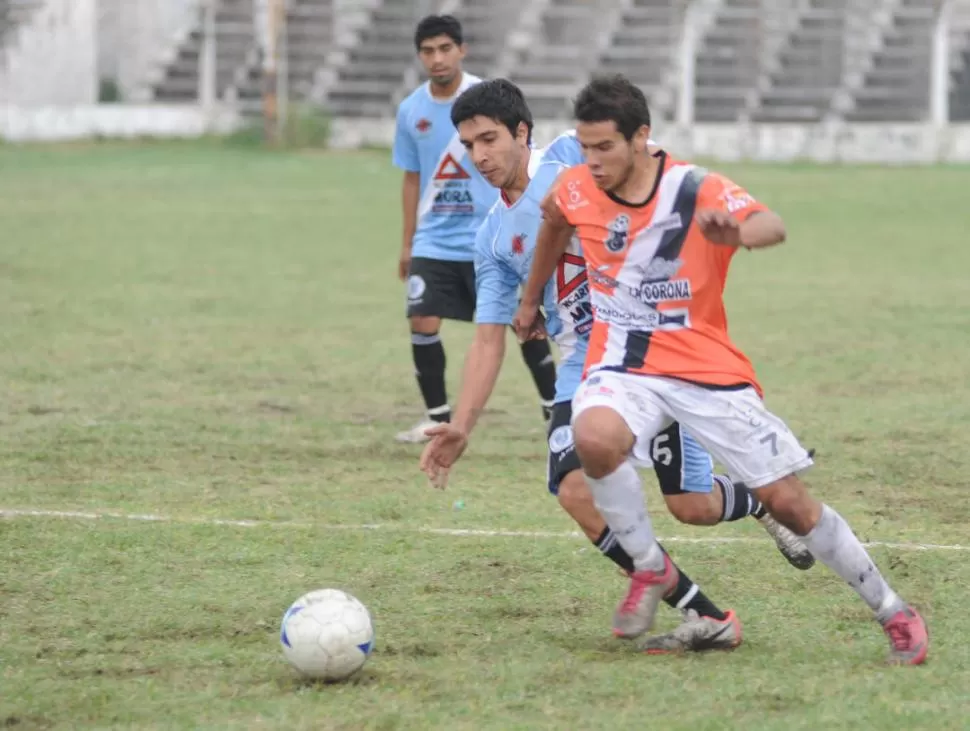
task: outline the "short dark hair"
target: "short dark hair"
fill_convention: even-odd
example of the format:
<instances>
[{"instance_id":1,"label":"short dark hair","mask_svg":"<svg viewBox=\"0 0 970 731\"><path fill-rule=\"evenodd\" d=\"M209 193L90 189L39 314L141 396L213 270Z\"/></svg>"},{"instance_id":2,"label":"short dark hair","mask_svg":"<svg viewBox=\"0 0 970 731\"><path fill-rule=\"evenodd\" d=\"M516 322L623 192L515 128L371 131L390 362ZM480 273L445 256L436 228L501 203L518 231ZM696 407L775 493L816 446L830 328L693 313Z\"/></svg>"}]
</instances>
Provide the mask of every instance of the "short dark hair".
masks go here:
<instances>
[{"instance_id":1,"label":"short dark hair","mask_svg":"<svg viewBox=\"0 0 970 731\"><path fill-rule=\"evenodd\" d=\"M532 114L519 87L507 79L498 78L480 82L470 87L457 98L452 108L451 115L452 122L456 127L462 122L477 116L483 116L501 123L508 128L514 138L520 123L525 123L528 130L527 142L531 143L532 132L534 124Z\"/></svg>"},{"instance_id":2,"label":"short dark hair","mask_svg":"<svg viewBox=\"0 0 970 731\"><path fill-rule=\"evenodd\" d=\"M627 140L630 140L641 126L650 126L651 120L649 109L645 96L639 88L622 74L595 77L581 90L574 102L574 116L578 122L590 123L612 121Z\"/></svg>"},{"instance_id":3,"label":"short dark hair","mask_svg":"<svg viewBox=\"0 0 970 731\"><path fill-rule=\"evenodd\" d=\"M460 46L463 42L463 33L461 23L452 15L428 15L420 20L416 28L414 36L415 48L419 50L422 43L426 40L443 35L447 36Z\"/></svg>"}]
</instances>

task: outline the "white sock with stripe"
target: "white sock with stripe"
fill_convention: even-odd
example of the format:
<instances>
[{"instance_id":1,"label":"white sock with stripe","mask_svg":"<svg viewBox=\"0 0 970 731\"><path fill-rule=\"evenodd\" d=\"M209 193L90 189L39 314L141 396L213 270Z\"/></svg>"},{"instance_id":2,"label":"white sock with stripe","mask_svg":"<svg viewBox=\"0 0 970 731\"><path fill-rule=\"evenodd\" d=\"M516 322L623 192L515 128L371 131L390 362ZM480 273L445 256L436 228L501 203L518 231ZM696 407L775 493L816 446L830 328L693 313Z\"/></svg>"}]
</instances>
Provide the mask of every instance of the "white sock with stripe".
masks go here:
<instances>
[{"instance_id":1,"label":"white sock with stripe","mask_svg":"<svg viewBox=\"0 0 970 731\"><path fill-rule=\"evenodd\" d=\"M635 570L663 571L665 564L663 551L657 542L646 508L640 478L632 464L625 462L614 472L602 478L596 479L586 476L591 489L596 507L625 551L633 559Z\"/></svg>"}]
</instances>

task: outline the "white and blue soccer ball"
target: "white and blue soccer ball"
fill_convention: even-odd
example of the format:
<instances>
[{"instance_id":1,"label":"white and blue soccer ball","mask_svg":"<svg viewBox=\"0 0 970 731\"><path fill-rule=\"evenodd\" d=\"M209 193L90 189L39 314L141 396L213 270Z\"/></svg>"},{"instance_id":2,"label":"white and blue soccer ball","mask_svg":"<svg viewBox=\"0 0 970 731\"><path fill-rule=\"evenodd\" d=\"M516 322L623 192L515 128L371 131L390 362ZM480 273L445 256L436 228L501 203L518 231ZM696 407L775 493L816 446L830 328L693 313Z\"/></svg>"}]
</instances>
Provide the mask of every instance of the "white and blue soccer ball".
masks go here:
<instances>
[{"instance_id":1,"label":"white and blue soccer ball","mask_svg":"<svg viewBox=\"0 0 970 731\"><path fill-rule=\"evenodd\" d=\"M370 613L362 603L350 594L336 589L322 589L305 594L295 601L286 612L282 620L280 639L284 655L291 665L304 676L312 679L334 682L349 678L363 667L373 647L374 631Z\"/></svg>"}]
</instances>

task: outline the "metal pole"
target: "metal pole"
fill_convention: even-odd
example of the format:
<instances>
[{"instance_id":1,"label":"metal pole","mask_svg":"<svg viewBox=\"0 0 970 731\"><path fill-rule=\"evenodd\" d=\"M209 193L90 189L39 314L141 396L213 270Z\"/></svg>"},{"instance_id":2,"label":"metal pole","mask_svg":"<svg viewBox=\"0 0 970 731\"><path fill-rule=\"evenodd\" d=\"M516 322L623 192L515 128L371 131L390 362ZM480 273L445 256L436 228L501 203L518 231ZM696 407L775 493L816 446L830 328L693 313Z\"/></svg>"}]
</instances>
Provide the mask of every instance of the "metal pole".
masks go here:
<instances>
[{"instance_id":1,"label":"metal pole","mask_svg":"<svg viewBox=\"0 0 970 731\"><path fill-rule=\"evenodd\" d=\"M266 140L272 143L278 142L277 133L278 99L277 94L278 54L278 42L279 34L278 30L279 14L278 9L283 0L268 0L266 45L264 52L264 80L263 102L264 132Z\"/></svg>"},{"instance_id":2,"label":"metal pole","mask_svg":"<svg viewBox=\"0 0 970 731\"><path fill-rule=\"evenodd\" d=\"M695 2L690 2L686 9L680 47L680 87L678 96L677 117L677 124L686 130L694 123L696 69L696 23Z\"/></svg>"},{"instance_id":3,"label":"metal pole","mask_svg":"<svg viewBox=\"0 0 970 731\"><path fill-rule=\"evenodd\" d=\"M207 118L211 118L215 106L217 94L217 51L216 28L216 0L206 0L203 5L202 42L199 59L199 81L198 98Z\"/></svg>"},{"instance_id":4,"label":"metal pole","mask_svg":"<svg viewBox=\"0 0 970 731\"><path fill-rule=\"evenodd\" d=\"M930 89L931 121L938 130L949 124L949 43L950 17L952 6L951 0L942 0L935 23L932 44L932 55L930 79Z\"/></svg>"},{"instance_id":5,"label":"metal pole","mask_svg":"<svg viewBox=\"0 0 970 731\"><path fill-rule=\"evenodd\" d=\"M277 126L276 133L278 142L286 142L286 136L287 120L289 108L289 78L288 31L287 0L279 0L277 8L279 15L276 27L277 31L278 71L276 79L277 103Z\"/></svg>"}]
</instances>

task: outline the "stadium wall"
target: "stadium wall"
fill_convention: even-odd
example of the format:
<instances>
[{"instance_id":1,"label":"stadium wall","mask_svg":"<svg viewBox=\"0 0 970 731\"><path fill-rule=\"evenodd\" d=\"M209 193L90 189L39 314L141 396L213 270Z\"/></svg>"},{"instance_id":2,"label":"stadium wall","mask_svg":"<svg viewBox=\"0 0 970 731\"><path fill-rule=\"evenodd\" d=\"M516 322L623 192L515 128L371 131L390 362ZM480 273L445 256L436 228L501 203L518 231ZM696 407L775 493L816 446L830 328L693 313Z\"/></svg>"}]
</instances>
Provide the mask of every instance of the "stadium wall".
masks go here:
<instances>
[{"instance_id":1,"label":"stadium wall","mask_svg":"<svg viewBox=\"0 0 970 731\"><path fill-rule=\"evenodd\" d=\"M930 124L853 124L839 122L821 125L753 124L696 124L686 128L660 122L653 128L653 136L668 148L685 157L702 157L722 161L754 160L780 162L802 160L826 163L836 162L857 163L928 164L939 162L970 163L970 125L948 125L940 127ZM353 148L365 146L390 146L393 139L393 121L377 120L334 120L331 145L338 148ZM568 127L569 122L537 122L534 135L537 145L546 144Z\"/></svg>"},{"instance_id":2,"label":"stadium wall","mask_svg":"<svg viewBox=\"0 0 970 731\"><path fill-rule=\"evenodd\" d=\"M781 162L802 160L824 163L872 163L895 164L970 163L970 125L894 124L861 124L789 125L697 124L687 128L661 123L654 128L654 136L678 155L726 161L748 160ZM0 107L0 138L11 142L60 141L96 138L189 138L207 134L226 134L239 128L243 122L235 110L219 106L208 113L197 105L89 105L70 107ZM389 147L393 139L393 120L336 119L331 128L331 146L342 150L370 146ZM535 133L536 144L546 144L568 127L569 122L537 122Z\"/></svg>"},{"instance_id":3,"label":"stadium wall","mask_svg":"<svg viewBox=\"0 0 970 731\"><path fill-rule=\"evenodd\" d=\"M73 105L94 103L97 99L98 89L97 58L97 10L95 0L46 0L27 24L14 29L13 40L0 47L0 103Z\"/></svg>"},{"instance_id":4,"label":"stadium wall","mask_svg":"<svg viewBox=\"0 0 970 731\"><path fill-rule=\"evenodd\" d=\"M16 143L39 142L59 142L103 138L129 139L134 138L195 138L208 134L228 134L239 128L242 123L239 114L232 108L218 107L208 111L197 105L148 105L90 104L74 106L0 107L0 139Z\"/></svg>"}]
</instances>

